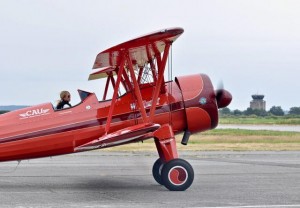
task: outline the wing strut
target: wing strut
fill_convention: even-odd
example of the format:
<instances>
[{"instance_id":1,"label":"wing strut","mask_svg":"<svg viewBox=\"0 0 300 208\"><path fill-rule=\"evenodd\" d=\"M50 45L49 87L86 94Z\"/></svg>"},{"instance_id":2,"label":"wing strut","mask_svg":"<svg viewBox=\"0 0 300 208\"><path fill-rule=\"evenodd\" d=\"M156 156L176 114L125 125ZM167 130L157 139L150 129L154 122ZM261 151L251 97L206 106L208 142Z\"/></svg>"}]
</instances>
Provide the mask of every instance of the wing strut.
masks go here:
<instances>
[{"instance_id":1,"label":"wing strut","mask_svg":"<svg viewBox=\"0 0 300 208\"><path fill-rule=\"evenodd\" d=\"M110 81L110 74L107 78L104 92L103 97L102 101L103 100L105 100L107 95L109 85Z\"/></svg>"},{"instance_id":2,"label":"wing strut","mask_svg":"<svg viewBox=\"0 0 300 208\"><path fill-rule=\"evenodd\" d=\"M135 93L138 103L142 117L143 121L146 122L147 120L147 115L144 107L140 90L138 83L136 79L132 63L128 54L127 52L126 57L128 66L130 73L131 78L133 82L134 86Z\"/></svg>"},{"instance_id":3,"label":"wing strut","mask_svg":"<svg viewBox=\"0 0 300 208\"><path fill-rule=\"evenodd\" d=\"M154 85L155 83L156 85L157 79L156 75L157 76L155 69L155 66L153 62L153 58L151 56L150 52L149 45L146 45L146 49L147 55L150 65L152 73Z\"/></svg>"},{"instance_id":4,"label":"wing strut","mask_svg":"<svg viewBox=\"0 0 300 208\"><path fill-rule=\"evenodd\" d=\"M124 80L126 81L124 82L126 85L127 86L126 89L127 92L130 91L134 90L132 89L132 85L131 84L128 76L125 70L123 72Z\"/></svg>"},{"instance_id":5,"label":"wing strut","mask_svg":"<svg viewBox=\"0 0 300 208\"><path fill-rule=\"evenodd\" d=\"M111 106L109 110L107 121L105 129L106 134L107 134L110 128L110 126L112 118L112 114L115 106L116 100L118 93L119 86L122 78L122 74L124 69L125 61L124 55L123 54L122 58L118 72L117 80L115 84L114 89L113 97L111 102Z\"/></svg>"},{"instance_id":6,"label":"wing strut","mask_svg":"<svg viewBox=\"0 0 300 208\"><path fill-rule=\"evenodd\" d=\"M162 87L162 83L164 79L164 73L167 60L169 52L170 47L172 43L167 41L164 52L162 59L159 58L161 57L160 54L157 58L158 72L158 79L156 85L151 107L150 111L149 118L148 122L151 123L153 122L153 119L156 107L158 97Z\"/></svg>"},{"instance_id":7,"label":"wing strut","mask_svg":"<svg viewBox=\"0 0 300 208\"><path fill-rule=\"evenodd\" d=\"M108 89L110 83L110 81L114 89L115 87L115 80L113 76L113 72L107 72L106 75L107 73L107 78L104 92L103 97L102 101L103 100L106 100Z\"/></svg>"},{"instance_id":8,"label":"wing strut","mask_svg":"<svg viewBox=\"0 0 300 208\"><path fill-rule=\"evenodd\" d=\"M139 71L138 78L137 82L140 84L141 84L141 79L143 74L144 68L145 67L140 67Z\"/></svg>"}]
</instances>

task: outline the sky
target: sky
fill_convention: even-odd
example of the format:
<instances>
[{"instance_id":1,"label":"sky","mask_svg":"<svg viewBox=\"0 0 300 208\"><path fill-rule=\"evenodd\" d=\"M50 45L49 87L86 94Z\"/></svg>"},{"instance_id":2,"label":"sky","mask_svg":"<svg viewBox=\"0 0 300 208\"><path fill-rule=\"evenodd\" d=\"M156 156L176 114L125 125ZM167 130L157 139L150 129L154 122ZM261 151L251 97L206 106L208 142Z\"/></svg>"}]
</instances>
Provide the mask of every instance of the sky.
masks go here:
<instances>
[{"instance_id":1,"label":"sky","mask_svg":"<svg viewBox=\"0 0 300 208\"><path fill-rule=\"evenodd\" d=\"M76 89L81 89L97 93L99 100L102 96L104 80L87 81L97 54L102 51L115 45L142 35L165 28L174 27L182 27L185 31L173 45L173 76L178 76L190 74L205 73L210 77L215 87L222 81L225 88L233 94L233 101L228 108L244 110L248 108L252 94L264 94L267 110L274 106L281 106L285 111L300 104L300 1L294 0L190 0L150 0L111 0L107 1L93 0L62 0L58 1L46 0L0 0L0 105L33 105L48 102L55 103L59 98L60 91L69 90L72 95L72 103L80 102Z\"/></svg>"}]
</instances>

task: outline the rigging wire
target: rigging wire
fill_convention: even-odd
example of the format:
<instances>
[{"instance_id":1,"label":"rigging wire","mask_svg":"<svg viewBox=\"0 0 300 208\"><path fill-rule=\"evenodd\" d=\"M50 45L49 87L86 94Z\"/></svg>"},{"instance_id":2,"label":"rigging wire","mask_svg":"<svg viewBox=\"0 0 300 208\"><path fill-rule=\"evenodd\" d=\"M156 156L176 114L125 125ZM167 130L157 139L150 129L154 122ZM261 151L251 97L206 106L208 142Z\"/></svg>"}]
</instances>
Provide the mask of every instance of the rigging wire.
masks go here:
<instances>
[{"instance_id":1,"label":"rigging wire","mask_svg":"<svg viewBox=\"0 0 300 208\"><path fill-rule=\"evenodd\" d=\"M168 77L169 93L168 98L169 102L169 123L171 127L172 125L172 103L171 103L173 99L173 94L172 96L173 91L172 89L173 83L172 76L173 78L172 67L172 42L170 46L170 51L168 59ZM172 98L171 101L169 98Z\"/></svg>"},{"instance_id":2,"label":"rigging wire","mask_svg":"<svg viewBox=\"0 0 300 208\"><path fill-rule=\"evenodd\" d=\"M129 78L131 89L131 95L132 101L130 105L130 106L132 113L134 121L134 124L137 125L138 123L138 110L137 106L135 93L134 90L134 86L133 81L130 75L128 75L129 72L130 74L129 70L127 70L128 80ZM138 73L141 69L138 68L136 65L133 66L137 68L135 69L139 69L139 70L134 70L132 71L134 71L134 75L135 79L138 77Z\"/></svg>"}]
</instances>

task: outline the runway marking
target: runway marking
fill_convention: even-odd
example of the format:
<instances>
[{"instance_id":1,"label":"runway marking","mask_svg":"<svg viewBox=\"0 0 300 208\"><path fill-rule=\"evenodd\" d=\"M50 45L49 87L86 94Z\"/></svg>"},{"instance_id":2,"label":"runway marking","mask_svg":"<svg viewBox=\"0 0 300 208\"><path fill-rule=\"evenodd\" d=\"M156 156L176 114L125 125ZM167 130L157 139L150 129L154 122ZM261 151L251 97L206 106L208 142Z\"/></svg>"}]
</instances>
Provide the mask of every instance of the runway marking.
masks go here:
<instances>
[{"instance_id":1,"label":"runway marking","mask_svg":"<svg viewBox=\"0 0 300 208\"><path fill-rule=\"evenodd\" d=\"M255 165L270 166L281 167L296 168L300 168L300 164L290 164L282 163L272 162L254 161L246 161L234 159L215 158L214 158L198 158L205 161L223 162L228 163L234 163L248 165Z\"/></svg>"},{"instance_id":2,"label":"runway marking","mask_svg":"<svg viewBox=\"0 0 300 208\"><path fill-rule=\"evenodd\" d=\"M256 205L240 206L229 206L213 207L193 207L196 208L275 208L280 207L278 208L293 207L300 207L300 204L296 205Z\"/></svg>"}]
</instances>

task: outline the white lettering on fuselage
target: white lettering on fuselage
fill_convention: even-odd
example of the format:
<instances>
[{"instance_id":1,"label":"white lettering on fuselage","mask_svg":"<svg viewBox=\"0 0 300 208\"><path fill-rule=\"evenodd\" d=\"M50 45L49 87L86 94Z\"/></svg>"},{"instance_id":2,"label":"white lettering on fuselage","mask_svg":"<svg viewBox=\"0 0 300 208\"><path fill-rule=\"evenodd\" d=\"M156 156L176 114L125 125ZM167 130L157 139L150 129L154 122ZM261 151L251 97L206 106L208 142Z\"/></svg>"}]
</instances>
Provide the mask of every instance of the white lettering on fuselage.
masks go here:
<instances>
[{"instance_id":1,"label":"white lettering on fuselage","mask_svg":"<svg viewBox=\"0 0 300 208\"><path fill-rule=\"evenodd\" d=\"M41 108L39 109L29 110L26 112L18 115L22 118L19 119L33 118L31 117L41 116L49 114L49 110L51 109L45 109Z\"/></svg>"}]
</instances>

